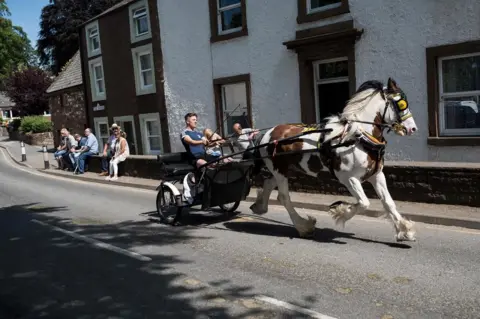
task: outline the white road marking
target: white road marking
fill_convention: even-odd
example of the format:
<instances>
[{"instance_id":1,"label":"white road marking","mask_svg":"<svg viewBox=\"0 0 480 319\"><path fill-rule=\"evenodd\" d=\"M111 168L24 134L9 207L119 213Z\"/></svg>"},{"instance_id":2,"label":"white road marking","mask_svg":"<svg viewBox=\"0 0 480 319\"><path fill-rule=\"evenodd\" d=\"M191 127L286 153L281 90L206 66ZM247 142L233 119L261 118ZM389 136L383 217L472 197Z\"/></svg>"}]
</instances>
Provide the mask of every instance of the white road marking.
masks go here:
<instances>
[{"instance_id":1,"label":"white road marking","mask_svg":"<svg viewBox=\"0 0 480 319\"><path fill-rule=\"evenodd\" d=\"M33 168L29 169L21 166L15 163L9 156L5 155L6 150L0 147L0 151L8 164L16 169L35 175L52 179L75 183L85 184L90 186L94 183L96 187L102 187L111 189L115 188L116 191L120 190L151 193L156 193L155 190L144 189L135 187L121 185L121 187L117 187L120 185L112 184L95 183L95 182L73 179L59 175L54 175L40 172Z\"/></svg>"},{"instance_id":2,"label":"white road marking","mask_svg":"<svg viewBox=\"0 0 480 319\"><path fill-rule=\"evenodd\" d=\"M35 219L33 219L32 222L39 224L43 226L48 227L77 239L84 241L91 244L95 247L106 249L117 253L122 254L135 259L143 261L151 261L151 258L140 254L111 245L76 233L71 231L66 230L49 224L43 222Z\"/></svg>"},{"instance_id":3,"label":"white road marking","mask_svg":"<svg viewBox=\"0 0 480 319\"><path fill-rule=\"evenodd\" d=\"M323 319L337 319L337 318L322 314L309 309L297 306L277 299L262 295L261 295L254 297L257 299L264 302L272 304L278 307L280 307L293 311L307 315L311 316L312 318Z\"/></svg>"}]
</instances>

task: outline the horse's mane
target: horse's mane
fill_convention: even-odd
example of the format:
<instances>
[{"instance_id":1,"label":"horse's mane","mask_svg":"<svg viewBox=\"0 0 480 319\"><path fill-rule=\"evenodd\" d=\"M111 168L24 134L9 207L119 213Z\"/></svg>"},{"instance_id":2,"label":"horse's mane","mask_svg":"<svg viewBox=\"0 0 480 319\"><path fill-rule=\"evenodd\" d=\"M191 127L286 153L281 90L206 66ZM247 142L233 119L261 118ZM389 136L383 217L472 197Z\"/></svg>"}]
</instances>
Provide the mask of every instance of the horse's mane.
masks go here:
<instances>
[{"instance_id":1,"label":"horse's mane","mask_svg":"<svg viewBox=\"0 0 480 319\"><path fill-rule=\"evenodd\" d=\"M332 128L333 131L325 135L325 142L343 133L344 129L344 121L353 119L355 115L363 111L367 106L369 101L377 94L383 91L384 86L381 82L374 80L363 82L353 96L347 102L342 114L328 117L326 119L327 121L326 128ZM345 139L354 134L359 124L354 122L351 122L352 127L346 135Z\"/></svg>"}]
</instances>

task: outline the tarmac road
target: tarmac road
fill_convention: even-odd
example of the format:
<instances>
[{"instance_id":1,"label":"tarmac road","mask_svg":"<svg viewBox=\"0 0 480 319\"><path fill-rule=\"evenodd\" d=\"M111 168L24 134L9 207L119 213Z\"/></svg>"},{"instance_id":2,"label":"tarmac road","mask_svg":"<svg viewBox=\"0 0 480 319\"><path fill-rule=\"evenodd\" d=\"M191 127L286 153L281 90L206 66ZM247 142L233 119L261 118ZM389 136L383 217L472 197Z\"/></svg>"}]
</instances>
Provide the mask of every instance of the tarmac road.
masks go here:
<instances>
[{"instance_id":1,"label":"tarmac road","mask_svg":"<svg viewBox=\"0 0 480 319\"><path fill-rule=\"evenodd\" d=\"M357 216L339 229L325 212L298 210L317 217L317 232L314 240L299 239L283 207L271 207L270 212L262 217L251 216L247 203L240 205L241 214L234 219L212 214L193 213L190 226L172 227L159 224L155 216L155 192L143 190L62 179L17 166L0 151L0 318L285 318L404 318L480 318L480 232L456 228L417 224L417 243L398 244L393 240L394 229L387 220Z\"/></svg>"}]
</instances>

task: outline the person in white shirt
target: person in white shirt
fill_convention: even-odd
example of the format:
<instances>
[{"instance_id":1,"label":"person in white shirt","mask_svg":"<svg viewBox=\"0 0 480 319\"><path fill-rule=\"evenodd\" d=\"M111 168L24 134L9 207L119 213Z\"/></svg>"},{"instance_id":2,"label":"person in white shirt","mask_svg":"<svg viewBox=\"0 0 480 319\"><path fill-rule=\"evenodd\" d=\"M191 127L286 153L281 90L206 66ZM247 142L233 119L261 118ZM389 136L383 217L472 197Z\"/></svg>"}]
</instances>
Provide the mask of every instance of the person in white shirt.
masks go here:
<instances>
[{"instance_id":1,"label":"person in white shirt","mask_svg":"<svg viewBox=\"0 0 480 319\"><path fill-rule=\"evenodd\" d=\"M256 136L259 132L260 131L250 128L242 128L242 127L239 123L235 123L233 126L233 132L234 130L236 137L237 135L236 143L239 147L242 150L246 150L246 149L254 147L254 141ZM245 152L244 157L248 157L253 156L253 150L252 150Z\"/></svg>"}]
</instances>

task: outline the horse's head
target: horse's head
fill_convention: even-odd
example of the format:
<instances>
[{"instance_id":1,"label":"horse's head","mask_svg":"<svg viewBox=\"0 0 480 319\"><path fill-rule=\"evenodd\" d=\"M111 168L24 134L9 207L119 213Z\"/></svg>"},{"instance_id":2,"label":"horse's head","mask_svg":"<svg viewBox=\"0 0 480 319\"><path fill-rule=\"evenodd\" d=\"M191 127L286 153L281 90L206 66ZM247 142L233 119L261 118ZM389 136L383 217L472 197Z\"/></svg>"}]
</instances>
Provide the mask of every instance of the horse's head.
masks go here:
<instances>
[{"instance_id":1,"label":"horse's head","mask_svg":"<svg viewBox=\"0 0 480 319\"><path fill-rule=\"evenodd\" d=\"M407 135L412 135L417 129L416 123L410 110L408 101L406 95L403 91L392 78L388 78L387 88L384 88L384 93L386 100L385 107L382 114L384 123L393 124L393 129L397 134L402 136Z\"/></svg>"}]
</instances>

